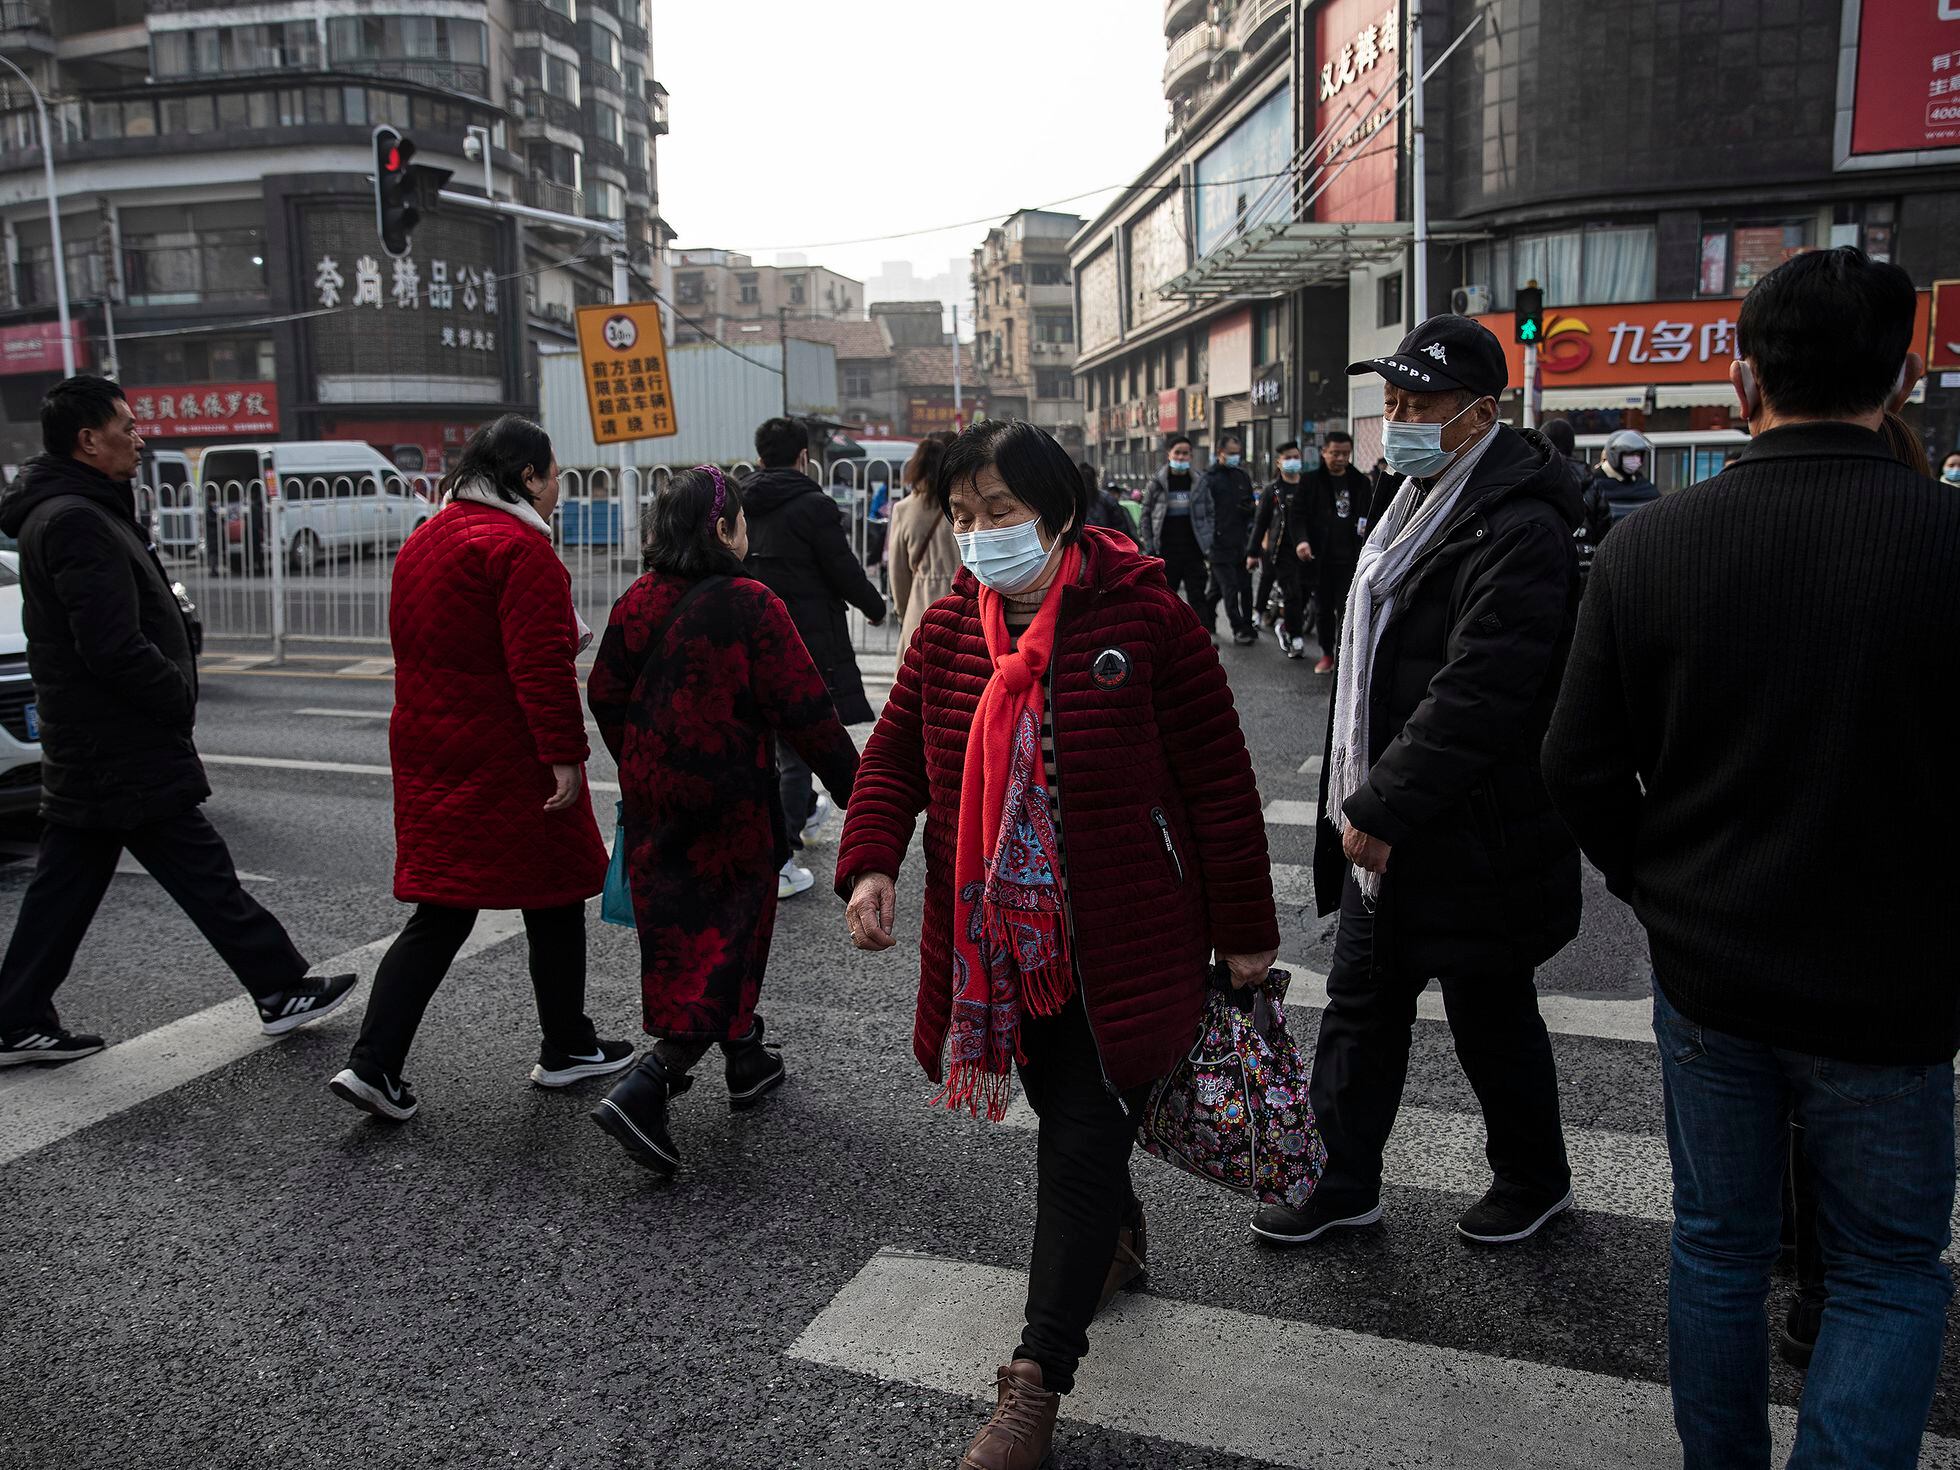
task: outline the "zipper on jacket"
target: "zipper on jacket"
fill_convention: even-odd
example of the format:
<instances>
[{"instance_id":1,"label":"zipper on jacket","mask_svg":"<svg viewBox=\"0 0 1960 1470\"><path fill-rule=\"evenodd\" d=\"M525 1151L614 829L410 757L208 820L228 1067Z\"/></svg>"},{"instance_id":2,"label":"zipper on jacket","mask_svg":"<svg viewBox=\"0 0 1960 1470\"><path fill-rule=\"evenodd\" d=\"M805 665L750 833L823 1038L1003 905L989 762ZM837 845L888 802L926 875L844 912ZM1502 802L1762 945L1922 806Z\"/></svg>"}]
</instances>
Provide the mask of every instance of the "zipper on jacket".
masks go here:
<instances>
[{"instance_id":1,"label":"zipper on jacket","mask_svg":"<svg viewBox=\"0 0 1960 1470\"><path fill-rule=\"evenodd\" d=\"M1055 640L1056 655L1049 668L1046 681L1049 715L1055 754L1055 795L1064 871L1063 907L1071 960L1103 1086L1126 1117L1130 1116L1129 1106L1108 1075L1079 958L1080 953L1073 911L1072 884L1067 875L1071 870L1067 850L1069 825L1064 808L1060 750L1060 722L1055 698L1056 672L1060 661L1061 639L1061 620L1058 612Z\"/></svg>"},{"instance_id":2,"label":"zipper on jacket","mask_svg":"<svg viewBox=\"0 0 1960 1470\"><path fill-rule=\"evenodd\" d=\"M1158 830L1166 854L1173 868L1178 884L1183 884L1185 874L1165 815L1161 808L1152 807L1150 815Z\"/></svg>"}]
</instances>

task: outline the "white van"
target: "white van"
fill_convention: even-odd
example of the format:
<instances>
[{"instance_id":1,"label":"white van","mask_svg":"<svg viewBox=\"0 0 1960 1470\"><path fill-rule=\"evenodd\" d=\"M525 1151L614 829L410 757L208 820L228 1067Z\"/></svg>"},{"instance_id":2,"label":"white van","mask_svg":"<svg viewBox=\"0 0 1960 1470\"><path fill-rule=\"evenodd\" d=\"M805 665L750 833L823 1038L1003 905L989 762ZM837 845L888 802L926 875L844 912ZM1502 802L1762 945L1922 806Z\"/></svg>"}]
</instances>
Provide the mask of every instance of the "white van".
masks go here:
<instances>
[{"instance_id":1,"label":"white van","mask_svg":"<svg viewBox=\"0 0 1960 1470\"><path fill-rule=\"evenodd\" d=\"M27 668L26 641L21 623L22 603L16 552L0 550L0 815L33 810L39 803L41 792L39 730L33 688Z\"/></svg>"},{"instance_id":2,"label":"white van","mask_svg":"<svg viewBox=\"0 0 1960 1470\"><path fill-rule=\"evenodd\" d=\"M205 451L198 471L205 507L207 544L214 540L215 517L223 514L222 549L235 567L243 567L250 552L250 571L263 571L268 542L266 500L282 501L281 554L298 573L311 573L332 557L372 552L378 555L398 550L409 534L435 513L437 506L416 492L392 462L369 445L355 441L305 441L214 447Z\"/></svg>"},{"instance_id":3,"label":"white van","mask_svg":"<svg viewBox=\"0 0 1960 1470\"><path fill-rule=\"evenodd\" d=\"M199 533L193 461L184 451L144 448L137 478L138 518L149 525L155 543L165 556L193 555L199 542Z\"/></svg>"}]
</instances>

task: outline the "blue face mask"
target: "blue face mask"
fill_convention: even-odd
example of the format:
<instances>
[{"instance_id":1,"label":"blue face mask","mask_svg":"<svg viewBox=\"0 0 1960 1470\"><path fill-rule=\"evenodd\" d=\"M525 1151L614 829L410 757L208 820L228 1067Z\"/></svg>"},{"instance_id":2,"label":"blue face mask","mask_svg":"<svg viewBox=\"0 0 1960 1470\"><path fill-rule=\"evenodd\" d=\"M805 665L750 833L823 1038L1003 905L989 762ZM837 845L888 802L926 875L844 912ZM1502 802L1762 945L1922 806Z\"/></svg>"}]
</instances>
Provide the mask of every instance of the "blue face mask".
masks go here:
<instances>
[{"instance_id":1,"label":"blue face mask","mask_svg":"<svg viewBox=\"0 0 1960 1470\"><path fill-rule=\"evenodd\" d=\"M1241 461L1241 456L1238 454L1226 454L1223 458L1223 463L1228 467L1238 467Z\"/></svg>"},{"instance_id":2,"label":"blue face mask","mask_svg":"<svg viewBox=\"0 0 1960 1470\"><path fill-rule=\"evenodd\" d=\"M1941 477L1944 483L1951 485L1960 485L1960 466L1947 466L1943 468Z\"/></svg>"},{"instance_id":3,"label":"blue face mask","mask_svg":"<svg viewBox=\"0 0 1960 1470\"><path fill-rule=\"evenodd\" d=\"M1477 405L1471 403L1445 423L1408 423L1385 420L1383 426L1383 453L1389 469L1396 474L1425 479L1441 472L1454 460L1455 452L1443 449L1441 442L1443 430Z\"/></svg>"},{"instance_id":4,"label":"blue face mask","mask_svg":"<svg viewBox=\"0 0 1960 1470\"><path fill-rule=\"evenodd\" d=\"M1038 579L1048 562L1050 551L1040 544L1038 517L1020 525L955 534L962 562L984 585L1000 593L1011 595L1023 591Z\"/></svg>"},{"instance_id":5,"label":"blue face mask","mask_svg":"<svg viewBox=\"0 0 1960 1470\"><path fill-rule=\"evenodd\" d=\"M1280 471L1285 474L1299 474L1303 467L1303 460L1289 457L1280 461Z\"/></svg>"}]
</instances>

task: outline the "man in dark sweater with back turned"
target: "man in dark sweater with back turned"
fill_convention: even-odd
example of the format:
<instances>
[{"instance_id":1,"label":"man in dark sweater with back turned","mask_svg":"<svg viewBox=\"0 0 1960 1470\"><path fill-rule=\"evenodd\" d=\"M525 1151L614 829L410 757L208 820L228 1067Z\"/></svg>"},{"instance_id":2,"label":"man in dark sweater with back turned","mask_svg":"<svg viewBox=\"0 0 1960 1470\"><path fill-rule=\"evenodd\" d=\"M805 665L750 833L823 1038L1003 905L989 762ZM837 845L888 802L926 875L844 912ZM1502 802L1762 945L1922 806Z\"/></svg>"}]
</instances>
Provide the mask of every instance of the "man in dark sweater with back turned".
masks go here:
<instances>
[{"instance_id":1,"label":"man in dark sweater with back turned","mask_svg":"<svg viewBox=\"0 0 1960 1470\"><path fill-rule=\"evenodd\" d=\"M1583 849L1648 930L1675 1202L1670 1298L1670 1381L1688 1465L1768 1465L1766 1291L1778 1250L1787 1121L1795 1114L1816 1179L1828 1298L1802 1401L1795 1458L1881 1470L1914 1466L1939 1372L1950 1284L1943 1262L1955 1185L1953 1056L1960 1041L1960 970L1952 935L1960 849L1944 827L1960 809L1949 709L1960 670L1960 498L1893 459L1878 431L1883 410L1901 404L1924 366L1911 348L1916 297L1904 271L1840 248L1798 255L1761 280L1740 308L1732 378L1754 438L1732 467L1625 520L1599 549L1543 756L1547 786Z\"/></svg>"}]
</instances>

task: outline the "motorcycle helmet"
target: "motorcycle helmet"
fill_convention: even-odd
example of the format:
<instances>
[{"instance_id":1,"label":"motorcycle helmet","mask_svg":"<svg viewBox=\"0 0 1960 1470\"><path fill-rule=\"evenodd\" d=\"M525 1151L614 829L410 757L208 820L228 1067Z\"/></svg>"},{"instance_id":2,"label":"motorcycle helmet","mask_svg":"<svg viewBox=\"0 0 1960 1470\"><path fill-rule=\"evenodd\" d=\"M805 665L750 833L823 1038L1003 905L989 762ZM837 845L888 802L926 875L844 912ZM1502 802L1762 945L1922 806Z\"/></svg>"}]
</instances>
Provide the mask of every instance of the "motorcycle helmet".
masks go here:
<instances>
[{"instance_id":1,"label":"motorcycle helmet","mask_svg":"<svg viewBox=\"0 0 1960 1470\"><path fill-rule=\"evenodd\" d=\"M1606 464L1614 474L1625 480L1652 479L1651 445L1644 435L1632 429L1623 429L1613 433L1607 440L1603 457Z\"/></svg>"}]
</instances>

